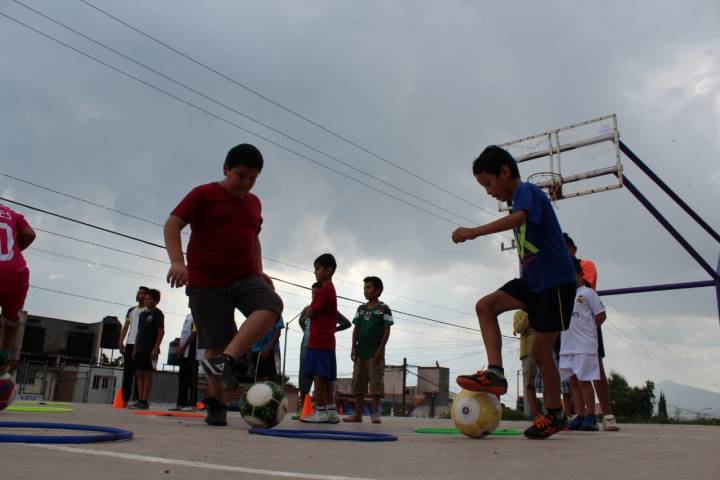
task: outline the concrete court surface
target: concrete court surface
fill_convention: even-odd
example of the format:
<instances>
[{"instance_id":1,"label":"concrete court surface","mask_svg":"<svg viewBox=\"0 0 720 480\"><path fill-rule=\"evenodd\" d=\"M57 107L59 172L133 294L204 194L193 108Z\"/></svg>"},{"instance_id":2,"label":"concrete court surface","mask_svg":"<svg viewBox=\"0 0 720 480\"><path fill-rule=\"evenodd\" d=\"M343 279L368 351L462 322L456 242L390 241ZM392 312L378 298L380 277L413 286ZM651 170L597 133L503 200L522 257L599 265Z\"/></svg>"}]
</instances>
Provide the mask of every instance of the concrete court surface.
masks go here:
<instances>
[{"instance_id":1,"label":"concrete court surface","mask_svg":"<svg viewBox=\"0 0 720 480\"><path fill-rule=\"evenodd\" d=\"M463 436L415 434L416 427L452 427L451 420L387 418L378 426L369 423L311 426L286 418L279 428L307 429L312 428L387 432L399 437L395 442L359 442L277 438L251 435L238 413L230 412L228 427L207 427L201 419L139 416L103 405L74 404L75 413L34 413L0 412L0 421L41 421L114 426L134 431L134 439L124 442L58 446L0 443L0 478L8 480L23 479L63 480L130 479L232 479L303 478L324 480L337 479L416 479L420 478L559 479L720 479L720 427L652 425L621 425L621 432L565 432L543 441L530 441L521 436L472 439ZM500 428L525 428L526 422L503 422ZM0 433L21 433L3 428Z\"/></svg>"}]
</instances>

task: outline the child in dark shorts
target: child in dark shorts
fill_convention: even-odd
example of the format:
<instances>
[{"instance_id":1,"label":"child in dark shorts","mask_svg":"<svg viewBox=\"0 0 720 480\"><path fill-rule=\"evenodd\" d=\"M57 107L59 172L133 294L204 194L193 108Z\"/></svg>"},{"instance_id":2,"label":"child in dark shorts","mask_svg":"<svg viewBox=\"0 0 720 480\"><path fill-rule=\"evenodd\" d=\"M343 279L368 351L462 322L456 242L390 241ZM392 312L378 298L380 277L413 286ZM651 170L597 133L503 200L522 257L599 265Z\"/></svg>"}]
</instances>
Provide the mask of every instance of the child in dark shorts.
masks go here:
<instances>
[{"instance_id":1,"label":"child in dark shorts","mask_svg":"<svg viewBox=\"0 0 720 480\"><path fill-rule=\"evenodd\" d=\"M457 228L452 235L453 242L458 243L510 229L514 230L521 267L521 277L508 282L498 290L477 301L476 309L488 358L488 369L469 375L460 375L456 383L468 390L486 392L500 396L507 392L507 382L504 375L501 350L502 342L497 316L506 311L522 309L528 313L529 323L535 332L533 355L545 382L544 401L548 413L535 418L531 427L525 430L525 436L534 439L544 439L567 427L567 420L563 413L560 396L560 379L558 369L553 358L553 346L560 332L568 328L572 313L575 294L575 273L566 249L559 223L549 199L538 186L521 181L516 161L508 152L498 146L488 146L473 163L473 173L477 181L489 195L510 205L511 213L507 216L485 225L472 228Z\"/></svg>"},{"instance_id":2,"label":"child in dark shorts","mask_svg":"<svg viewBox=\"0 0 720 480\"><path fill-rule=\"evenodd\" d=\"M225 391L231 392L240 387L236 375L246 373L247 367L243 361L243 354L275 324L283 310L282 300L275 292L270 277L264 273L259 235L263 221L260 200L250 192L263 168L263 156L257 148L248 144L240 144L229 151L223 166L224 180L195 187L172 212L164 227L165 242L171 264L166 280L174 287L187 286L190 308L198 329L199 348L206 349L205 359L200 362L209 379L208 386L209 394L204 403L209 408L205 421L210 425L225 426L227 412ZM187 266L182 250L181 231L188 223L192 228L187 250ZM247 318L238 331L234 318L234 309L240 310Z\"/></svg>"},{"instance_id":3,"label":"child in dark shorts","mask_svg":"<svg viewBox=\"0 0 720 480\"><path fill-rule=\"evenodd\" d=\"M160 292L155 289L148 289L144 299L145 308L140 314L138 321L138 327L133 354L137 380L137 401L129 408L142 409L149 409L149 398L152 386L152 378L159 355L159 348L164 336L164 313L156 307L160 300Z\"/></svg>"}]
</instances>

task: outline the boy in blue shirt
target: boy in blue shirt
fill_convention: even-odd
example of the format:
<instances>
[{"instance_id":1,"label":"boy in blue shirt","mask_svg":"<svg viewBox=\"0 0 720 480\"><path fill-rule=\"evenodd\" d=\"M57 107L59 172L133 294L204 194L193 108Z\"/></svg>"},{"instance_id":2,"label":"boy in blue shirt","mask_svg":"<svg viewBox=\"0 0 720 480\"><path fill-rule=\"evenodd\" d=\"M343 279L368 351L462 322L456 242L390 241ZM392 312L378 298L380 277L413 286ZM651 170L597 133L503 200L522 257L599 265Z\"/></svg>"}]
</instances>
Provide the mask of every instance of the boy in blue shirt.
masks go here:
<instances>
[{"instance_id":1,"label":"boy in blue shirt","mask_svg":"<svg viewBox=\"0 0 720 480\"><path fill-rule=\"evenodd\" d=\"M266 380L271 381L277 381L279 376L280 354L279 338L282 330L285 326L281 315L274 326L269 330L257 341L251 347L251 354L248 362L255 373L256 381Z\"/></svg>"},{"instance_id":2,"label":"boy in blue shirt","mask_svg":"<svg viewBox=\"0 0 720 480\"><path fill-rule=\"evenodd\" d=\"M453 242L457 243L512 229L515 235L521 266L521 277L512 280L477 302L476 309L488 358L488 369L474 374L458 376L457 383L464 389L491 393L500 396L507 392L507 382L504 375L501 350L502 339L497 317L500 313L520 309L528 312L529 322L535 332L533 355L545 383L544 398L547 414L538 416L524 433L527 438L543 439L567 428L567 420L563 413L560 395L560 376L553 357L553 347L560 332L568 328L571 320L576 288L576 276L566 248L561 229L550 201L542 190L534 184L522 182L516 162L508 152L498 146L488 146L473 163L473 175L489 195L512 206L510 214L488 224L472 228L457 228L452 235Z\"/></svg>"}]
</instances>

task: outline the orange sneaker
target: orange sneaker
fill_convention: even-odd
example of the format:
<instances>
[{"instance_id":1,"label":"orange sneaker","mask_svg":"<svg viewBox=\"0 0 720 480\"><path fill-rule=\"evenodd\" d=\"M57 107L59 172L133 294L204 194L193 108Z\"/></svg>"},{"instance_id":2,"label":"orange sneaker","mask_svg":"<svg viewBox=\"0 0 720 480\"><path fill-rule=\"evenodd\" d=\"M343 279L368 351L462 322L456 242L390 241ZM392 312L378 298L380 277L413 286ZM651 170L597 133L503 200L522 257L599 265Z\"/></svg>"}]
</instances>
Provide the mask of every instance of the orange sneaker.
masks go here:
<instances>
[{"instance_id":1,"label":"orange sneaker","mask_svg":"<svg viewBox=\"0 0 720 480\"><path fill-rule=\"evenodd\" d=\"M464 389L477 392L485 392L500 396L506 394L508 386L506 379L489 370L483 370L470 375L461 375L456 378L457 384Z\"/></svg>"},{"instance_id":2,"label":"orange sneaker","mask_svg":"<svg viewBox=\"0 0 720 480\"><path fill-rule=\"evenodd\" d=\"M563 431L568 429L567 419L563 414L561 418L558 418L553 415L545 414L537 417L533 420L533 424L528 428L524 432L525 437L531 439L545 439L558 432Z\"/></svg>"}]
</instances>

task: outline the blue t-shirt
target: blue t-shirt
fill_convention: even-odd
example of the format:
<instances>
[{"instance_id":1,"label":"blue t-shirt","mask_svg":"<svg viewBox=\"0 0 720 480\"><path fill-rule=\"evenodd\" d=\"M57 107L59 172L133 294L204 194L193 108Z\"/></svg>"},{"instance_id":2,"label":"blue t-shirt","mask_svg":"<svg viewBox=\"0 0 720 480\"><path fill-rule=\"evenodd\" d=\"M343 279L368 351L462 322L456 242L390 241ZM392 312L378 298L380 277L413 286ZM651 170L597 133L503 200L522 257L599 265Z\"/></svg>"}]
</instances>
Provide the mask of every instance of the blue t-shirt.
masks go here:
<instances>
[{"instance_id":1,"label":"blue t-shirt","mask_svg":"<svg viewBox=\"0 0 720 480\"><path fill-rule=\"evenodd\" d=\"M576 277L558 221L551 203L544 192L534 184L522 182L513 195L511 211L525 211L527 215L526 222L514 230L521 267L521 277L532 292L538 292L554 286L570 283L575 283Z\"/></svg>"},{"instance_id":2,"label":"blue t-shirt","mask_svg":"<svg viewBox=\"0 0 720 480\"><path fill-rule=\"evenodd\" d=\"M275 334L276 329L284 329L284 323L281 316L278 320L273 327L269 330L257 341L252 345L251 352L261 352L265 349L272 339ZM273 350L279 353L280 349L279 341L274 344Z\"/></svg>"}]
</instances>

